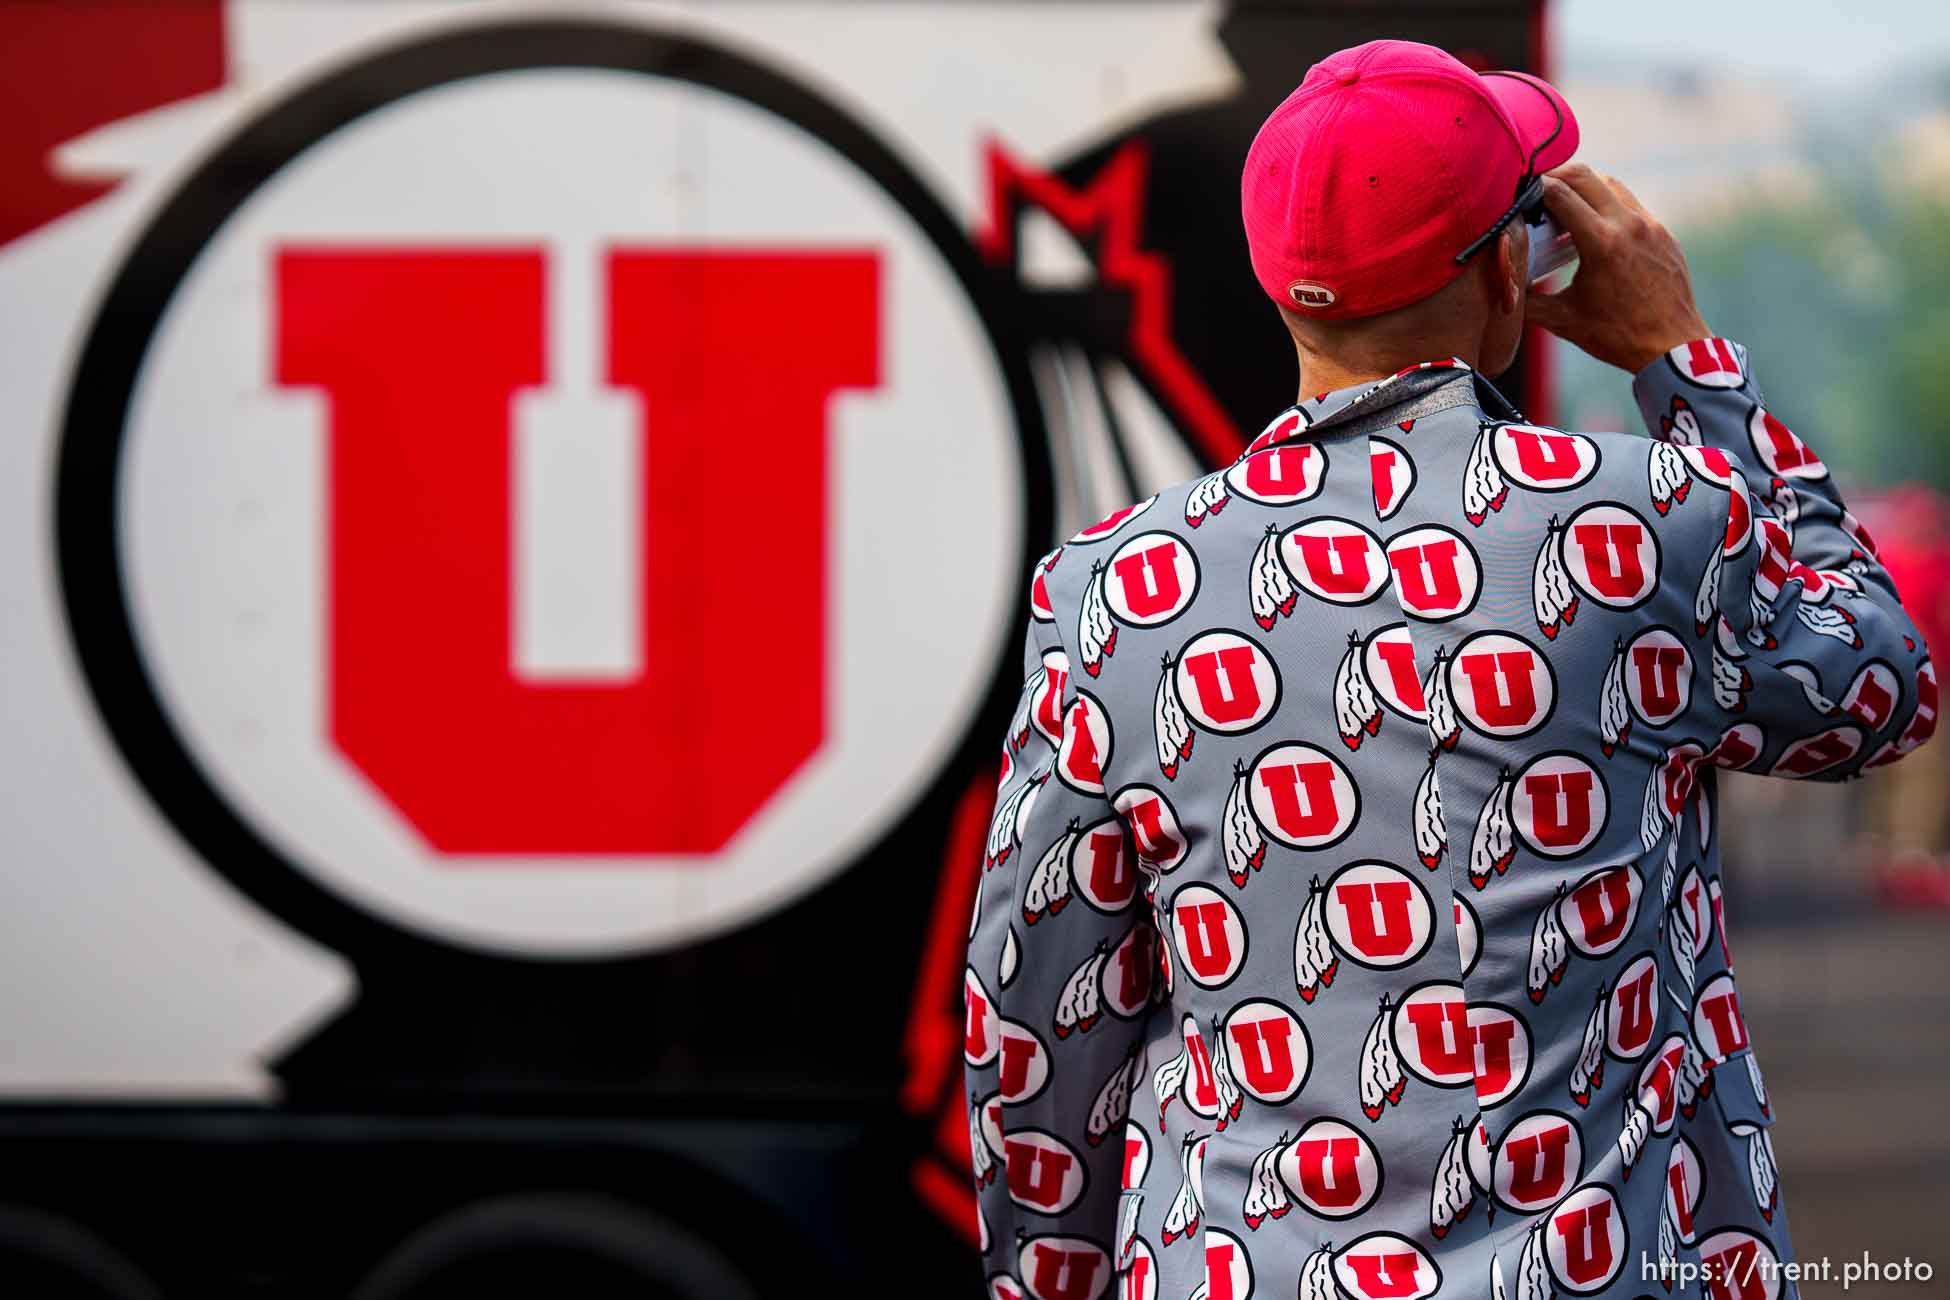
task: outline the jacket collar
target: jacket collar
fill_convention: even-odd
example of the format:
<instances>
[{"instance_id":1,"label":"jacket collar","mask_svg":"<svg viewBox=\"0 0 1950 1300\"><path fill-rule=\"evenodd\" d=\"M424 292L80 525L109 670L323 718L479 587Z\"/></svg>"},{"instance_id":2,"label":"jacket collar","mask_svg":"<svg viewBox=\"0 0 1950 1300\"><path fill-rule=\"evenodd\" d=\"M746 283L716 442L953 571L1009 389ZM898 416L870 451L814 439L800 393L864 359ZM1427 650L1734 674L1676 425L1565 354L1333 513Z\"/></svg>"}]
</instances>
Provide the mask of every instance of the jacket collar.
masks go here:
<instances>
[{"instance_id":1,"label":"jacket collar","mask_svg":"<svg viewBox=\"0 0 1950 1300\"><path fill-rule=\"evenodd\" d=\"M1305 397L1276 416L1242 453L1246 456L1276 442L1332 428L1353 433L1356 425L1378 427L1400 416L1403 404L1414 404L1417 416L1457 406L1472 405L1499 420L1522 420L1521 414L1496 387L1460 358L1452 357L1410 365L1386 378Z\"/></svg>"}]
</instances>

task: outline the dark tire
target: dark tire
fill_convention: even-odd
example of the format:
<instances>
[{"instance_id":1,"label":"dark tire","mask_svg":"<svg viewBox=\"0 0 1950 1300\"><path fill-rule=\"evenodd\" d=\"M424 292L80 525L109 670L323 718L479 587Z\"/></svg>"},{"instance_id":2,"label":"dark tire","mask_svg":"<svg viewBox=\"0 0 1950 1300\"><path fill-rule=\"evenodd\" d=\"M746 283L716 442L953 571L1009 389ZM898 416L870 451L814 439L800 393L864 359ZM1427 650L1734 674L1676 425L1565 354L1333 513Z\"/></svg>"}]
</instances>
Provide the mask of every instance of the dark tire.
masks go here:
<instances>
[{"instance_id":1,"label":"dark tire","mask_svg":"<svg viewBox=\"0 0 1950 1300\"><path fill-rule=\"evenodd\" d=\"M37 1209L14 1205L0 1205L0 1288L5 1294L47 1300L162 1300L161 1290L107 1241L74 1220Z\"/></svg>"},{"instance_id":2,"label":"dark tire","mask_svg":"<svg viewBox=\"0 0 1950 1300\"><path fill-rule=\"evenodd\" d=\"M760 1293L750 1280L713 1247L685 1228L627 1202L584 1193L537 1193L503 1197L470 1204L432 1221L387 1255L355 1291L352 1300L474 1300L489 1294L562 1295L594 1300L755 1300Z\"/></svg>"}]
</instances>

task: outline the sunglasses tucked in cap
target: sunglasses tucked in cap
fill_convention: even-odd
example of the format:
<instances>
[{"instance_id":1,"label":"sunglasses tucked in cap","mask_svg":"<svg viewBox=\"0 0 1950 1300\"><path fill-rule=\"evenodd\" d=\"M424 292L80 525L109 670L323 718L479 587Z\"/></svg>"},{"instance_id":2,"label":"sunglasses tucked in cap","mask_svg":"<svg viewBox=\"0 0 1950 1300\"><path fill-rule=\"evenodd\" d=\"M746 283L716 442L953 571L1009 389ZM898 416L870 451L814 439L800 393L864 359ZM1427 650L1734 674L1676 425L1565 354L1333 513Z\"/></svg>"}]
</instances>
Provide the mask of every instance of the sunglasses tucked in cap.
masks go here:
<instances>
[{"instance_id":1,"label":"sunglasses tucked in cap","mask_svg":"<svg viewBox=\"0 0 1950 1300\"><path fill-rule=\"evenodd\" d=\"M1320 319L1350 319L1392 310L1430 295L1459 274L1471 254L1536 198L1535 176L1570 159L1578 143L1577 123L1559 92L1538 78L1516 73L1477 73L1441 49L1410 41L1375 41L1330 55L1310 69L1302 83L1263 123L1250 149L1242 180L1242 211L1254 272L1265 292L1282 305Z\"/></svg>"}]
</instances>

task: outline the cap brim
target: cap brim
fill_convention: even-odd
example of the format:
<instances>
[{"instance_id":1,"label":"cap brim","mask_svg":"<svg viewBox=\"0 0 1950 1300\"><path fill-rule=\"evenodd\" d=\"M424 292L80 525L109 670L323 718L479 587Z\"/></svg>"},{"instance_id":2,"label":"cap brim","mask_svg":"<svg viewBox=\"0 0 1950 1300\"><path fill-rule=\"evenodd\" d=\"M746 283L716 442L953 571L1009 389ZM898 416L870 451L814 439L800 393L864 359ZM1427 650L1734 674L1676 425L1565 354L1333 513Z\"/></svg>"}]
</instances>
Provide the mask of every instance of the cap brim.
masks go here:
<instances>
[{"instance_id":1,"label":"cap brim","mask_svg":"<svg viewBox=\"0 0 1950 1300\"><path fill-rule=\"evenodd\" d=\"M1557 90L1541 79L1523 73L1499 72L1481 77L1490 95L1501 104L1516 126L1527 156L1535 151L1534 171L1542 172L1561 165L1573 156L1579 142L1579 128L1569 104Z\"/></svg>"}]
</instances>

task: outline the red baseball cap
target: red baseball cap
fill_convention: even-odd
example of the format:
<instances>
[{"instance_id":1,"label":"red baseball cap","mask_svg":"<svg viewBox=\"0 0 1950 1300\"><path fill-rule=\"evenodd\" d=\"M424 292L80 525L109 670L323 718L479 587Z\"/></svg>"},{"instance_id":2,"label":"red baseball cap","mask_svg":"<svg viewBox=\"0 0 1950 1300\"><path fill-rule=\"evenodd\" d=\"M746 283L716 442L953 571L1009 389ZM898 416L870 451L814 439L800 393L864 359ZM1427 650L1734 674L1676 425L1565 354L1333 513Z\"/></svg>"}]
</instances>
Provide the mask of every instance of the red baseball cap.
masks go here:
<instances>
[{"instance_id":1,"label":"red baseball cap","mask_svg":"<svg viewBox=\"0 0 1950 1300\"><path fill-rule=\"evenodd\" d=\"M1454 259L1510 208L1523 178L1559 165L1573 155L1580 135L1571 109L1558 91L1537 77L1507 72L1477 73L1443 50L1413 41L1379 40L1337 52L1310 67L1302 83L1263 123L1249 151L1242 179L1242 211L1254 271L1265 292L1280 304L1319 319L1351 319L1381 313L1429 296L1462 271Z\"/></svg>"}]
</instances>

